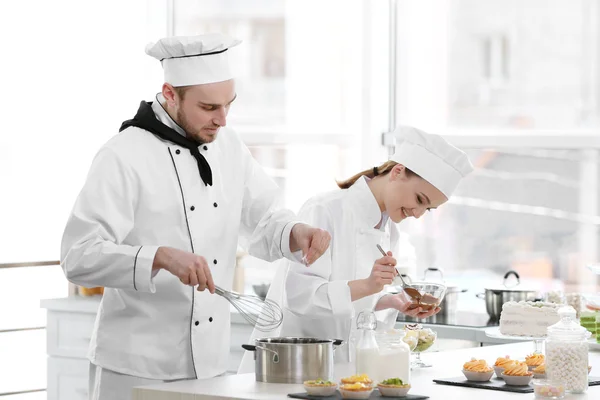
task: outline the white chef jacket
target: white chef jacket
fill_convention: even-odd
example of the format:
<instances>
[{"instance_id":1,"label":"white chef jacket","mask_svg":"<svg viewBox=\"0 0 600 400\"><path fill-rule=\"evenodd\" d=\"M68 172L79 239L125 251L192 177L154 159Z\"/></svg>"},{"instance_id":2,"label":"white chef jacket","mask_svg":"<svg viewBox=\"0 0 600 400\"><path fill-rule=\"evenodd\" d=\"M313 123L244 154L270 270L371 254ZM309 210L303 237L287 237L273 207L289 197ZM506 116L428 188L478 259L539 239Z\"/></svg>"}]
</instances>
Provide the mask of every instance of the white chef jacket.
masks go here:
<instances>
[{"instance_id":1,"label":"white chef jacket","mask_svg":"<svg viewBox=\"0 0 600 400\"><path fill-rule=\"evenodd\" d=\"M348 281L367 278L370 274L375 261L383 256L375 245L391 251L396 255L399 241L399 234L394 222L384 216L384 222L380 228L375 228L382 218L382 214L365 178L363 177L348 189L335 191L316 196L307 201L298 214L300 218L315 226L330 231L332 238L329 249L309 268L299 263L283 260L270 287L268 297L279 304L283 304L284 319L280 330L267 333L254 330L248 344L254 344L254 339L278 336L313 337L327 339L355 340L356 317L360 311L373 309L385 291L352 302ZM397 310L384 310L376 313L378 320L378 329L390 329L395 325ZM336 350L335 363L350 362L353 347L351 343ZM247 350L237 373L254 372L254 353Z\"/></svg>"},{"instance_id":2,"label":"white chef jacket","mask_svg":"<svg viewBox=\"0 0 600 400\"><path fill-rule=\"evenodd\" d=\"M289 238L295 216L291 211L277 209L278 187L266 174L234 131L223 128L214 142L198 147L212 168L213 186L206 186L200 178L197 162L188 150L136 127L129 127L108 141L96 155L84 186L77 199L65 229L61 249L61 265L70 282L87 287L101 286L105 289L93 331L88 357L93 364L117 372L144 378L164 380L213 377L226 372L230 345L230 305L224 298L182 284L177 277L164 270L152 275L153 259L159 246L169 246L201 255L206 258L216 285L231 290L239 233L248 238L249 253L270 261L286 256L290 257ZM156 100L152 107L158 119L181 134L185 134Z\"/></svg>"}]
</instances>

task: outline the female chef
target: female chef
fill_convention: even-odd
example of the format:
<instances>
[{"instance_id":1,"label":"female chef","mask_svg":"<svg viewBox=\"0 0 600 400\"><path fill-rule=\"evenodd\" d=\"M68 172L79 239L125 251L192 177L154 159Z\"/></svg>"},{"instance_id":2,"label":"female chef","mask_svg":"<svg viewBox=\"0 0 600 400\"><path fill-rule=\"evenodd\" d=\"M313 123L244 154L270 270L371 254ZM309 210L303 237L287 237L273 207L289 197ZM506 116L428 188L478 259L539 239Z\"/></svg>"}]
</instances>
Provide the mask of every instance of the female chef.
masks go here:
<instances>
[{"instance_id":1,"label":"female chef","mask_svg":"<svg viewBox=\"0 0 600 400\"><path fill-rule=\"evenodd\" d=\"M412 217L419 218L426 212L434 210L446 202L462 178L472 171L472 166L466 154L437 135L429 134L411 127L398 127L395 132L398 144L395 153L390 160L379 166L362 172L337 185L342 189L313 197L306 202L299 213L300 217L312 225L329 231L333 238L329 248L310 270L298 263L285 261L288 267L279 269L267 296L283 305L284 320L280 330L268 336L286 336L349 339L355 326L355 317L361 311L367 309L377 311L378 327L393 327L398 311L423 319L439 312L439 308L433 310L409 309L411 303L404 295L390 295L383 292L384 286L391 283L396 273L394 268L396 261L393 256L398 250L399 234L395 224ZM253 367L252 354L247 351L238 372L251 372ZM349 346L345 346L345 351L336 351L336 362L349 361ZM267 335L255 330L250 341ZM391 251L383 258L376 245Z\"/></svg>"}]
</instances>

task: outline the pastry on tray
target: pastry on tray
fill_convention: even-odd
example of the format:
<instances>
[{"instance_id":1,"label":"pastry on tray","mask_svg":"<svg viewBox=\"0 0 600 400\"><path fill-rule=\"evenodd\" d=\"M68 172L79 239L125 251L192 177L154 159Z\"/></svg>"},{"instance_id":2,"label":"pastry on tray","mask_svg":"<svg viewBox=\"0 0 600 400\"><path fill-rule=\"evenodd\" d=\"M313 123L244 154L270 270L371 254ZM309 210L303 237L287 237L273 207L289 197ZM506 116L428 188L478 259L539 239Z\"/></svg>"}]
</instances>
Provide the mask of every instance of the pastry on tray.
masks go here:
<instances>
[{"instance_id":1,"label":"pastry on tray","mask_svg":"<svg viewBox=\"0 0 600 400\"><path fill-rule=\"evenodd\" d=\"M335 395L336 391L338 385L334 382L326 380L318 379L316 380L309 380L304 382L304 387L306 391L309 395L318 396L331 396Z\"/></svg>"},{"instance_id":2,"label":"pastry on tray","mask_svg":"<svg viewBox=\"0 0 600 400\"><path fill-rule=\"evenodd\" d=\"M533 376L533 372L529 371L528 365L524 362L515 361L515 362L511 364L506 366L503 373L501 374L507 385L516 386L525 386L529 384Z\"/></svg>"},{"instance_id":3,"label":"pastry on tray","mask_svg":"<svg viewBox=\"0 0 600 400\"><path fill-rule=\"evenodd\" d=\"M369 382L369 384L358 382L354 383L348 383L340 385L339 389L343 398L348 399L368 399L373 391L373 387Z\"/></svg>"},{"instance_id":4,"label":"pastry on tray","mask_svg":"<svg viewBox=\"0 0 600 400\"><path fill-rule=\"evenodd\" d=\"M501 378L501 375L507 365L509 365L515 362L515 360L509 359L511 358L507 355L506 357L498 357L493 367L497 377Z\"/></svg>"},{"instance_id":5,"label":"pastry on tray","mask_svg":"<svg viewBox=\"0 0 600 400\"><path fill-rule=\"evenodd\" d=\"M472 358L469 362L464 363L462 372L469 381L478 381L480 382L489 381L492 376L493 376L494 372L493 368L489 366L485 360L479 360Z\"/></svg>"},{"instance_id":6,"label":"pastry on tray","mask_svg":"<svg viewBox=\"0 0 600 400\"><path fill-rule=\"evenodd\" d=\"M383 397L402 397L406 396L412 385L405 383L399 378L392 378L384 380L377 385L380 393Z\"/></svg>"},{"instance_id":7,"label":"pastry on tray","mask_svg":"<svg viewBox=\"0 0 600 400\"><path fill-rule=\"evenodd\" d=\"M373 382L369 377L367 374L363 374L359 375L353 375L345 378L341 378L341 382L342 384L363 383L369 385L371 385Z\"/></svg>"},{"instance_id":8,"label":"pastry on tray","mask_svg":"<svg viewBox=\"0 0 600 400\"><path fill-rule=\"evenodd\" d=\"M533 377L537 379L545 379L546 377L546 371L545 364L541 364L533 369L532 371L533 373Z\"/></svg>"},{"instance_id":9,"label":"pastry on tray","mask_svg":"<svg viewBox=\"0 0 600 400\"><path fill-rule=\"evenodd\" d=\"M539 366L544 364L545 362L545 357L543 354L539 353L534 353L525 357L525 363L527 364L530 371Z\"/></svg>"}]
</instances>

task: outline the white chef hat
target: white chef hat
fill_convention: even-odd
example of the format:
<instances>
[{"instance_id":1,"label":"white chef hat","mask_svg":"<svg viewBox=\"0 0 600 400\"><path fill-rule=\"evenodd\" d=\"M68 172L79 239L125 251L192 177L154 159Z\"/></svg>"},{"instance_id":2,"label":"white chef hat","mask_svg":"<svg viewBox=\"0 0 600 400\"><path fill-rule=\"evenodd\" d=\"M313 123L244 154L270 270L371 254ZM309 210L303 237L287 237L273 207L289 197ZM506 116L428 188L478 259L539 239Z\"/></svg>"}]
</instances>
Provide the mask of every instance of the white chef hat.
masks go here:
<instances>
[{"instance_id":1,"label":"white chef hat","mask_svg":"<svg viewBox=\"0 0 600 400\"><path fill-rule=\"evenodd\" d=\"M441 191L448 199L458 185L461 179L473 171L473 167L467 155L462 151L449 143L439 135L429 134L415 128L407 126L398 126L393 133L396 139L396 151L390 159L403 165L417 174Z\"/></svg>"},{"instance_id":2,"label":"white chef hat","mask_svg":"<svg viewBox=\"0 0 600 400\"><path fill-rule=\"evenodd\" d=\"M203 84L225 81L233 78L228 59L228 49L238 45L242 41L217 33L192 36L178 36L163 38L155 43L151 43L146 46L145 53L161 61L164 72L164 81L175 87Z\"/></svg>"}]
</instances>

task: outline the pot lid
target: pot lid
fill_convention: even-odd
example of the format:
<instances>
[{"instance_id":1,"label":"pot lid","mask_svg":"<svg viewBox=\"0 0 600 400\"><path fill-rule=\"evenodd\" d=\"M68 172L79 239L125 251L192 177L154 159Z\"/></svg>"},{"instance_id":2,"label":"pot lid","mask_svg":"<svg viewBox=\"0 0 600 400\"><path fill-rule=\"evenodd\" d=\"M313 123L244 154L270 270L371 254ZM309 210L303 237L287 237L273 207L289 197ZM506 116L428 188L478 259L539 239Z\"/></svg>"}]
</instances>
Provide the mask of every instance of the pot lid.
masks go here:
<instances>
[{"instance_id":1,"label":"pot lid","mask_svg":"<svg viewBox=\"0 0 600 400\"><path fill-rule=\"evenodd\" d=\"M495 285L490 287L486 287L485 290L490 290L496 292L537 292L538 290L529 286L521 284L520 277L518 273L513 270L509 270L504 276L502 285ZM510 277L513 276L513 278Z\"/></svg>"},{"instance_id":2,"label":"pot lid","mask_svg":"<svg viewBox=\"0 0 600 400\"><path fill-rule=\"evenodd\" d=\"M462 292L458 285L444 279L443 270L439 268L435 267L430 267L425 270L422 282L427 282L438 283L442 284L446 286L446 294L449 293Z\"/></svg>"}]
</instances>

